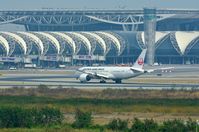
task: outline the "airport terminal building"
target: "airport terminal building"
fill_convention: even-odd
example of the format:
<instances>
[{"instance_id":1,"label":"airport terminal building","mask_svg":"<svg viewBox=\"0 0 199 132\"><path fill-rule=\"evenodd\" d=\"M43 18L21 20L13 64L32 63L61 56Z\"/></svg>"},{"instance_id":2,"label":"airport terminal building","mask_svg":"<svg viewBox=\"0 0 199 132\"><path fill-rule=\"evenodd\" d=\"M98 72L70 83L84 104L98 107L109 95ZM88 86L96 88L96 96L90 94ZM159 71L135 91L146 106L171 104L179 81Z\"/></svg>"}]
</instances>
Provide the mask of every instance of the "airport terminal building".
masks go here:
<instances>
[{"instance_id":1,"label":"airport terminal building","mask_svg":"<svg viewBox=\"0 0 199 132\"><path fill-rule=\"evenodd\" d=\"M70 65L79 64L89 64L90 62L94 63L109 64L126 64L133 63L137 57L140 53L142 49L146 48L144 40L144 32L120 31L115 32L101 31L95 32L0 32L0 45L1 61L6 62L15 62L34 63L38 65L40 63L48 63L53 62L59 64L66 64ZM155 43L156 47L155 56L155 62L162 64L199 64L199 32L181 32L156 32L156 38Z\"/></svg>"},{"instance_id":2,"label":"airport terminal building","mask_svg":"<svg viewBox=\"0 0 199 132\"><path fill-rule=\"evenodd\" d=\"M132 64L141 52L142 49L146 48L144 28L143 16L138 14L143 14L142 10L120 11L104 11L100 10L100 11L24 11L1 11L0 24L11 23L22 25L24 26L26 31L14 31L10 32L6 31L0 31L0 60L5 66L9 67L13 65L20 67L31 64L42 67L57 67L60 65L81 65L104 64ZM155 36L155 61L159 64L199 64L199 15L197 10L157 10L157 22Z\"/></svg>"}]
</instances>

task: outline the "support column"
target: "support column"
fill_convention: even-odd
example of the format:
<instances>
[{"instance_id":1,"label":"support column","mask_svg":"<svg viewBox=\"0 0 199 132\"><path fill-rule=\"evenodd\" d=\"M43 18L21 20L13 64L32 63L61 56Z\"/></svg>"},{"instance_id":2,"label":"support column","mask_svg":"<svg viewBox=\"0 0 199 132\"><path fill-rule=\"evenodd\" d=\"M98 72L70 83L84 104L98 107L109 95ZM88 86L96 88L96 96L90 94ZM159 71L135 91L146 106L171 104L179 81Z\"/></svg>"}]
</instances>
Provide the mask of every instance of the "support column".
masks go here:
<instances>
[{"instance_id":1,"label":"support column","mask_svg":"<svg viewBox=\"0 0 199 132\"><path fill-rule=\"evenodd\" d=\"M155 47L155 40L156 24L156 9L154 8L144 8L144 31L145 43L147 47L147 56L146 60L148 65L153 65L154 63Z\"/></svg>"}]
</instances>

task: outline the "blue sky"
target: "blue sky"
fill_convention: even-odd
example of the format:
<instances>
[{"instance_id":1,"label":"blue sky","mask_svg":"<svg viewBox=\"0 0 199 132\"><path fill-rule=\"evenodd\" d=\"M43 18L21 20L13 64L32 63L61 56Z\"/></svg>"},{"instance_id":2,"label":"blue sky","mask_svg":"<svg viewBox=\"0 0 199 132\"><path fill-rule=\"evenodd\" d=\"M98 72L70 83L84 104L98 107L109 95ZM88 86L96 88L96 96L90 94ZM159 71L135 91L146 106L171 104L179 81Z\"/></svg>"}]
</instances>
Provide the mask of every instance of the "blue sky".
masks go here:
<instances>
[{"instance_id":1,"label":"blue sky","mask_svg":"<svg viewBox=\"0 0 199 132\"><path fill-rule=\"evenodd\" d=\"M140 9L144 7L148 7L165 8L176 8L183 9L181 8L190 9L199 9L199 0L1 0L0 6L0 10L8 9L32 9L51 8L56 8L83 9L90 9L94 8L103 9Z\"/></svg>"}]
</instances>

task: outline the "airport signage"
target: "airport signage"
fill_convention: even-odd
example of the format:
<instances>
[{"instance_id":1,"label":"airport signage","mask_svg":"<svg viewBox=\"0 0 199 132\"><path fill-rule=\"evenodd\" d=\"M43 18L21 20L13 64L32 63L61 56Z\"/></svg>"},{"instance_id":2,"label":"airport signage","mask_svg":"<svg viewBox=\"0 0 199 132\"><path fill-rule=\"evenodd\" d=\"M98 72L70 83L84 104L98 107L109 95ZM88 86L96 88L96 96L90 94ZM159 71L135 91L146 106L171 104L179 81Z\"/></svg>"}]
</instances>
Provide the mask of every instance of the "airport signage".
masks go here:
<instances>
[{"instance_id":1,"label":"airport signage","mask_svg":"<svg viewBox=\"0 0 199 132\"><path fill-rule=\"evenodd\" d=\"M93 56L89 55L76 55L72 57L74 58L72 59L81 60L93 60Z\"/></svg>"},{"instance_id":2,"label":"airport signage","mask_svg":"<svg viewBox=\"0 0 199 132\"><path fill-rule=\"evenodd\" d=\"M64 59L63 57L63 62L71 62L71 57L65 57Z\"/></svg>"},{"instance_id":3,"label":"airport signage","mask_svg":"<svg viewBox=\"0 0 199 132\"><path fill-rule=\"evenodd\" d=\"M105 59L105 57L104 56L100 56L96 55L95 56L87 55L76 55L72 57L74 58L72 59L79 60L95 60L104 61Z\"/></svg>"},{"instance_id":4,"label":"airport signage","mask_svg":"<svg viewBox=\"0 0 199 132\"><path fill-rule=\"evenodd\" d=\"M0 57L0 61L3 62L19 62L23 60L21 58L13 57Z\"/></svg>"},{"instance_id":5,"label":"airport signage","mask_svg":"<svg viewBox=\"0 0 199 132\"><path fill-rule=\"evenodd\" d=\"M59 57L57 56L43 56L39 59L41 60L48 61L59 61Z\"/></svg>"}]
</instances>

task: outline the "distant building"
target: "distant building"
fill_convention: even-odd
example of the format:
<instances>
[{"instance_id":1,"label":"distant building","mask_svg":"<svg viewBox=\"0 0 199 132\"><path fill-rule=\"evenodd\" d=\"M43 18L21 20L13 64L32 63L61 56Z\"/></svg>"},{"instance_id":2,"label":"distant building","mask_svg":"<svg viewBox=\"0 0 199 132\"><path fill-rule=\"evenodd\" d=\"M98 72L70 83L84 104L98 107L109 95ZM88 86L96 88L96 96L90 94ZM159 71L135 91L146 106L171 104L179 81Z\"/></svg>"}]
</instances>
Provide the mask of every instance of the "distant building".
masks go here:
<instances>
[{"instance_id":1,"label":"distant building","mask_svg":"<svg viewBox=\"0 0 199 132\"><path fill-rule=\"evenodd\" d=\"M95 63L112 64L126 64L133 63L134 61L140 53L142 49L146 47L144 40L144 33L142 32L122 31L108 32L97 31L99 32L0 32L0 61L7 63L34 63L38 65L42 65L47 66L51 62L55 62L51 64L53 66L65 63L69 65L84 64L86 65ZM156 41L155 62L163 64L199 64L199 32L183 32L179 31L177 32L156 32Z\"/></svg>"},{"instance_id":2,"label":"distant building","mask_svg":"<svg viewBox=\"0 0 199 132\"><path fill-rule=\"evenodd\" d=\"M80 65L103 64L132 64L140 53L143 48L146 48L144 37L143 10L46 10L24 11L0 11L0 24L5 24L10 23L24 26L25 32L20 30L24 28L16 28L16 31L4 32L5 31L0 32L0 62L9 67L13 65L20 67L22 67L26 64L36 64L37 66L48 67L59 67L59 65ZM155 43L156 47L155 54L155 62L161 64L199 64L199 10L181 10L157 9L157 21ZM0 29L5 30L5 28L0 28Z\"/></svg>"}]
</instances>

